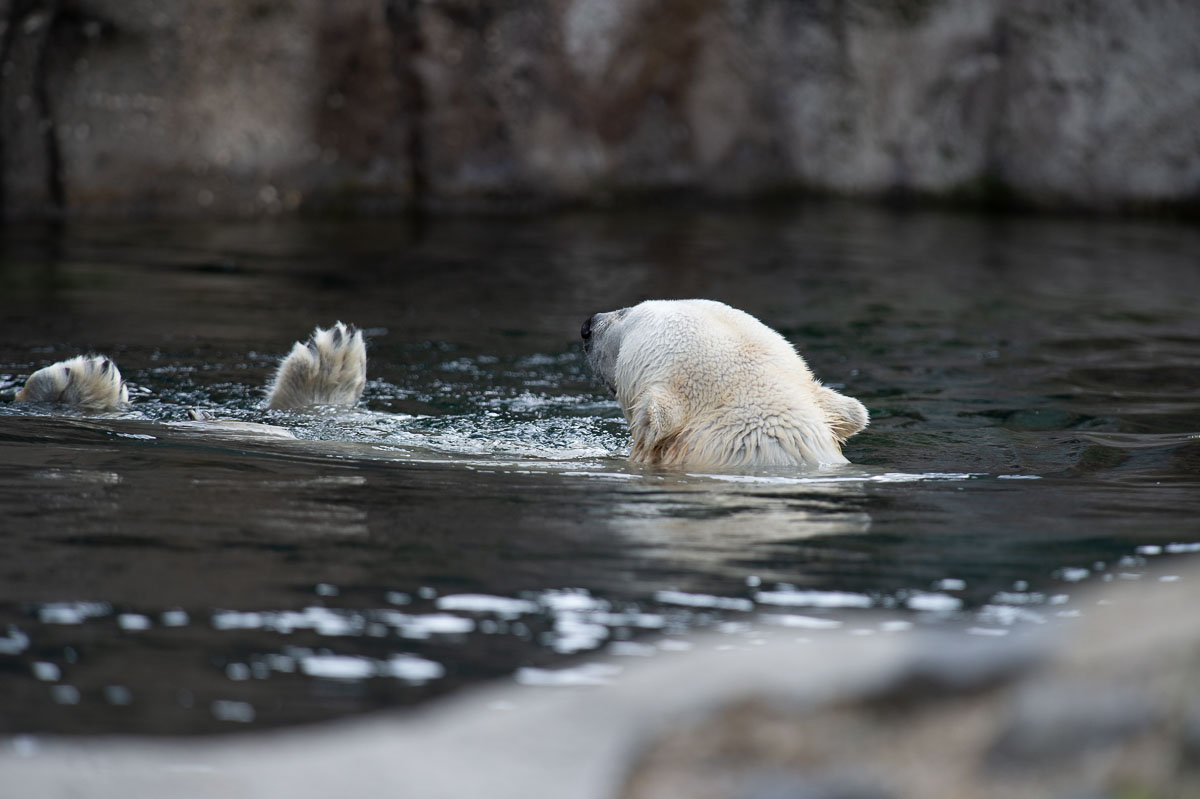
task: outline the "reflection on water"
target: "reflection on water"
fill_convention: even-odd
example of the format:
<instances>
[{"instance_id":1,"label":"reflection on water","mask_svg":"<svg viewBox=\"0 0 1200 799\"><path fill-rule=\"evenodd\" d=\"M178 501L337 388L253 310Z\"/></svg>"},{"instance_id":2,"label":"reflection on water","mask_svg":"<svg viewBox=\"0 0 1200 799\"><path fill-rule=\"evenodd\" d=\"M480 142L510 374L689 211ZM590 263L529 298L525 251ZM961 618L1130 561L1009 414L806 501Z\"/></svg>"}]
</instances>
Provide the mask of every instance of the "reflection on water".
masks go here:
<instances>
[{"instance_id":1,"label":"reflection on water","mask_svg":"<svg viewBox=\"0 0 1200 799\"><path fill-rule=\"evenodd\" d=\"M0 395L39 365L86 350L115 357L138 398L130 412L98 418L0 402L0 676L8 697L0 731L192 733L295 723L414 703L491 677L548 687L612 682L625 658L687 656L690 631L719 631L734 648L781 636L901 635L916 625L962 620L966 634L992 636L1089 612L1076 598L1081 585L1146 578L1147 564L1168 565L1200 549L1200 360L1198 232L1156 225L885 214L825 207L794 212L580 215L521 220L442 220L419 229L390 222L148 225L7 230L0 255ZM575 340L582 317L650 297L718 298L752 311L796 342L820 378L867 403L874 421L846 450L854 465L816 472L685 474L631 468L620 412L586 371ZM370 378L362 409L314 414L267 412L257 407L274 361L313 326L338 319L356 322L370 338ZM191 406L231 421L217 426L186 421ZM262 435L265 422L295 436Z\"/></svg>"}]
</instances>

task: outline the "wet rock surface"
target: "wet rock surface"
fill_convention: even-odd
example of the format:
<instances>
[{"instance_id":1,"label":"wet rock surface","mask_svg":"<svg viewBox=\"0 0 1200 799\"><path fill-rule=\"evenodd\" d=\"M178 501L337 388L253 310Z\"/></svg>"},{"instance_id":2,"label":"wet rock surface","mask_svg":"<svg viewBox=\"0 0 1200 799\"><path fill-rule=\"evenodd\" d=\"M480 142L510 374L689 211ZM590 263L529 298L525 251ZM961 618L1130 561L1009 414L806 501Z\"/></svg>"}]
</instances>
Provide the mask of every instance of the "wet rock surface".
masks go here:
<instances>
[{"instance_id":1,"label":"wet rock surface","mask_svg":"<svg viewBox=\"0 0 1200 799\"><path fill-rule=\"evenodd\" d=\"M1200 699L1194 676L1200 673L1200 627L1187 618L1195 589L1159 588L1117 607L1107 607L1075 629L1062 629L1063 639L1045 643L1047 650L1023 660L989 642L967 656L951 647L948 659L935 654L927 663L960 666L946 669L924 667L919 660L900 665L882 684L852 696L813 706L755 693L653 740L618 794L625 799L688 797L695 799L789 796L842 797L941 797L960 799L1012 797L1185 797L1200 795L1200 772L1195 755L1195 721Z\"/></svg>"},{"instance_id":2,"label":"wet rock surface","mask_svg":"<svg viewBox=\"0 0 1200 799\"><path fill-rule=\"evenodd\" d=\"M631 195L682 192L721 197L803 192L1095 209L1195 207L1200 176L1200 52L1194 45L1200 6L1179 0L1137 3L935 0L901 3L696 0L345 0L341 2L77 0L11 0L2 4L3 166L8 215L143 213L247 215L295 210L386 210L405 207L503 209L614 201Z\"/></svg>"}]
</instances>

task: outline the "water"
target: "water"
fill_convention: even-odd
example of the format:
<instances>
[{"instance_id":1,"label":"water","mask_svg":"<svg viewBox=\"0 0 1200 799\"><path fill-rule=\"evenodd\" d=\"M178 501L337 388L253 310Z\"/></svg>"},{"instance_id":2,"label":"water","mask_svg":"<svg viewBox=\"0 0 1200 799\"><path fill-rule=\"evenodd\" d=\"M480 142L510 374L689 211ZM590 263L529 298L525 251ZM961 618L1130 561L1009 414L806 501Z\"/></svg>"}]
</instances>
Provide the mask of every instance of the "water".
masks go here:
<instances>
[{"instance_id":1,"label":"water","mask_svg":"<svg viewBox=\"0 0 1200 799\"><path fill-rule=\"evenodd\" d=\"M89 349L113 356L138 397L129 413L95 418L0 402L0 691L0 732L189 734L295 724L417 703L489 678L547 686L619 680L619 664L646 657L688 657L689 633L704 629L742 647L776 636L901 635L913 626L961 620L969 634L994 636L1088 611L1080 592L1108 581L1171 578L1200 540L1200 232L1187 227L1134 222L979 218L824 206L795 210L567 215L546 218L246 224L120 224L8 228L0 255L0 393L39 366ZM819 377L867 403L874 421L846 447L854 466L821 472L694 474L635 469L623 460L626 436L618 409L586 371L576 337L583 317L647 297L717 298L752 312L796 342ZM362 409L314 415L267 413L256 407L274 361L311 327L350 320L369 332L370 379ZM188 407L289 428L298 440L215 432L184 423Z\"/></svg>"}]
</instances>

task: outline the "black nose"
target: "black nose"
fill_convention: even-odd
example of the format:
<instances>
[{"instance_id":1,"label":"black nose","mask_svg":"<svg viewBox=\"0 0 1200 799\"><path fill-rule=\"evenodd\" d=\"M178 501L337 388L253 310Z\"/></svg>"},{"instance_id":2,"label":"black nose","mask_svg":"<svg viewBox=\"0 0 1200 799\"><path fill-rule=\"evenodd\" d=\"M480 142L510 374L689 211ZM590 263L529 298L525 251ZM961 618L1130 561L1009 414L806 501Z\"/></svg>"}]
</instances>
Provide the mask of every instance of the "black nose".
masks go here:
<instances>
[{"instance_id":1,"label":"black nose","mask_svg":"<svg viewBox=\"0 0 1200 799\"><path fill-rule=\"evenodd\" d=\"M594 315L589 317L582 323L580 334L583 340L587 341L591 338L592 332L592 322Z\"/></svg>"}]
</instances>

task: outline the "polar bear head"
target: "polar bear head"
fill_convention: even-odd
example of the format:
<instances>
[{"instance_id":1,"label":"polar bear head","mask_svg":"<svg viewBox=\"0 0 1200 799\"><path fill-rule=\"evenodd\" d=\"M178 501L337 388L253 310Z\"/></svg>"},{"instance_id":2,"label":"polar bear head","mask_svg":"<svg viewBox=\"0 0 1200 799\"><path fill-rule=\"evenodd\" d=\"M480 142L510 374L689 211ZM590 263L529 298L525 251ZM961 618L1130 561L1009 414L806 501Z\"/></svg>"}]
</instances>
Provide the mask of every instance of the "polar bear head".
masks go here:
<instances>
[{"instance_id":1,"label":"polar bear head","mask_svg":"<svg viewBox=\"0 0 1200 799\"><path fill-rule=\"evenodd\" d=\"M791 343L747 313L711 300L657 300L587 318L581 331L589 365L614 394L629 424L632 441L630 460L645 464L694 467L817 466L848 463L841 452L841 443L868 425L868 414L861 402L820 385Z\"/></svg>"}]
</instances>

